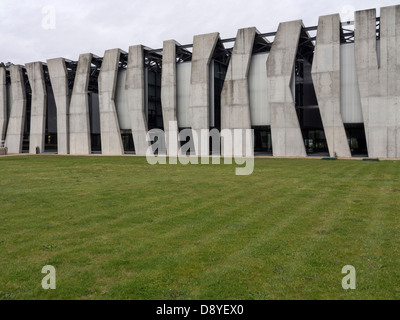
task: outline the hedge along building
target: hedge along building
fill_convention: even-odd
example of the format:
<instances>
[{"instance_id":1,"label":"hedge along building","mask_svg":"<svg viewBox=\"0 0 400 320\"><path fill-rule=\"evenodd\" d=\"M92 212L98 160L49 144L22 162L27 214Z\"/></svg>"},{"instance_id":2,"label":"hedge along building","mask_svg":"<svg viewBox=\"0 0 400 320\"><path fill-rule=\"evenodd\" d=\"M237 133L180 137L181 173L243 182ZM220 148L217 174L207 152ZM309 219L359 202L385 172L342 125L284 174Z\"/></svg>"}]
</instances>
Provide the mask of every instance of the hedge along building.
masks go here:
<instances>
[{"instance_id":1,"label":"hedge along building","mask_svg":"<svg viewBox=\"0 0 400 320\"><path fill-rule=\"evenodd\" d=\"M189 128L195 131L215 128L221 130L254 129L253 149L257 153L291 157L317 154L343 157L360 156L400 159L400 6L381 8L381 17L377 18L375 9L355 12L355 22L341 23L339 14L320 17L318 27L305 27L301 20L281 23L277 31L262 34L255 28L239 29L236 38L222 40L218 33L195 36L192 45L181 45L173 40L165 41L162 49L155 50L139 45L130 47L127 53L119 49L106 50L103 58L90 54L82 54L77 62L60 58L26 64L0 68L0 140L4 140L10 153L57 152L61 154L81 155L95 153L118 155L134 152L144 156L150 144L146 139L147 131L157 128L168 132L170 121L177 121L180 130Z\"/></svg>"}]
</instances>

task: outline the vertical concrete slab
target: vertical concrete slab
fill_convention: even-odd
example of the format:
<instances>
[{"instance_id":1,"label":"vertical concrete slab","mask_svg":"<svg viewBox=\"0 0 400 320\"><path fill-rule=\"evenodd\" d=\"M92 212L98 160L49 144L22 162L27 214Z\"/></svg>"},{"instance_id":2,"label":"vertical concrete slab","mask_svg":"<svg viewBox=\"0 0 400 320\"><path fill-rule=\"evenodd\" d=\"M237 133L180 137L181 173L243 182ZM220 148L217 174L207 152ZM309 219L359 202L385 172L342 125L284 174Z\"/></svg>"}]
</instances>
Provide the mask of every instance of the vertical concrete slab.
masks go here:
<instances>
[{"instance_id":1,"label":"vertical concrete slab","mask_svg":"<svg viewBox=\"0 0 400 320\"><path fill-rule=\"evenodd\" d=\"M4 67L0 67L0 145L5 139L7 120L7 97L6 76L6 70Z\"/></svg>"},{"instance_id":2,"label":"vertical concrete slab","mask_svg":"<svg viewBox=\"0 0 400 320\"><path fill-rule=\"evenodd\" d=\"M341 93L340 46L340 31L341 25L339 13L334 15L324 16L319 18L317 38L312 68L312 77L326 137L329 151L331 157L337 156L342 157L351 157L351 153L343 123L341 112Z\"/></svg>"},{"instance_id":3,"label":"vertical concrete slab","mask_svg":"<svg viewBox=\"0 0 400 320\"><path fill-rule=\"evenodd\" d=\"M7 129L6 146L8 149L8 153L13 154L22 153L25 119L27 99L26 98L26 90L24 81L23 72L22 66L18 65L10 67L11 86L12 94L12 104L11 109L10 116Z\"/></svg>"},{"instance_id":4,"label":"vertical concrete slab","mask_svg":"<svg viewBox=\"0 0 400 320\"><path fill-rule=\"evenodd\" d=\"M170 131L170 122L177 122L177 77L176 54L176 47L180 44L173 40L164 41L163 48L161 91L161 99L163 116L164 130L166 134L166 139L167 155L172 156L177 156L180 144L177 132Z\"/></svg>"},{"instance_id":5,"label":"vertical concrete slab","mask_svg":"<svg viewBox=\"0 0 400 320\"><path fill-rule=\"evenodd\" d=\"M115 98L115 94L117 82L118 72L121 50L119 49L114 49L112 50L107 50L104 56L98 80L99 90L100 129L101 133L102 154L107 155L123 155L124 151L118 118L116 110Z\"/></svg>"},{"instance_id":6,"label":"vertical concrete slab","mask_svg":"<svg viewBox=\"0 0 400 320\"><path fill-rule=\"evenodd\" d=\"M209 33L211 34L198 35L194 37L193 47L190 91L189 106L189 111L192 130L197 133L200 140L202 129L209 129L210 96L210 63L219 38L219 33ZM205 156L209 156L209 143L207 139L201 149L202 150L195 150L196 155Z\"/></svg>"},{"instance_id":7,"label":"vertical concrete slab","mask_svg":"<svg viewBox=\"0 0 400 320\"><path fill-rule=\"evenodd\" d=\"M81 54L79 58L75 79L70 105L69 127L70 131L70 154L75 155L86 155L91 154L91 139L90 134L89 111L88 89L91 66L92 58L92 54Z\"/></svg>"},{"instance_id":8,"label":"vertical concrete slab","mask_svg":"<svg viewBox=\"0 0 400 320\"><path fill-rule=\"evenodd\" d=\"M226 76L221 95L221 130L231 130L232 136L235 129L251 129L251 122L250 103L248 77L256 35L260 33L253 27L238 30L235 43ZM246 157L246 134L243 130L242 144L242 155ZM223 145L221 149L224 156L225 147ZM254 150L254 145L248 147ZM234 154L232 149L230 154Z\"/></svg>"},{"instance_id":9,"label":"vertical concrete slab","mask_svg":"<svg viewBox=\"0 0 400 320\"><path fill-rule=\"evenodd\" d=\"M69 154L69 102L70 104L69 98L68 75L66 66L65 59L61 58L57 58L55 59L51 59L47 61L48 70L53 91L57 110L57 134L58 154L64 155Z\"/></svg>"},{"instance_id":10,"label":"vertical concrete slab","mask_svg":"<svg viewBox=\"0 0 400 320\"><path fill-rule=\"evenodd\" d=\"M355 15L355 55L360 94L369 156L375 158L400 158L400 152L400 58L400 5L381 8L380 31L380 60L377 54L376 27L376 9L357 11Z\"/></svg>"},{"instance_id":11,"label":"vertical concrete slab","mask_svg":"<svg viewBox=\"0 0 400 320\"><path fill-rule=\"evenodd\" d=\"M302 21L299 20L280 24L267 61L268 90L268 96L271 112L271 125L273 152L274 156L290 156L295 157L299 156L303 157L307 156L299 123L295 108L295 102L291 86L293 78L293 73L298 45L302 27Z\"/></svg>"},{"instance_id":12,"label":"vertical concrete slab","mask_svg":"<svg viewBox=\"0 0 400 320\"><path fill-rule=\"evenodd\" d=\"M26 69L32 92L31 99L30 137L29 152L31 154L36 154L36 148L38 147L40 153L44 152L45 146L46 111L47 101L47 93L44 76L43 65L40 61L26 64Z\"/></svg>"},{"instance_id":13,"label":"vertical concrete slab","mask_svg":"<svg viewBox=\"0 0 400 320\"><path fill-rule=\"evenodd\" d=\"M147 141L146 136L148 131L148 127L145 112L146 103L145 88L145 64L144 66L145 58L144 53L145 47L141 45L138 45L129 47L128 61L126 79L126 90L133 138L136 155L146 155L146 152L150 146L150 142Z\"/></svg>"}]
</instances>

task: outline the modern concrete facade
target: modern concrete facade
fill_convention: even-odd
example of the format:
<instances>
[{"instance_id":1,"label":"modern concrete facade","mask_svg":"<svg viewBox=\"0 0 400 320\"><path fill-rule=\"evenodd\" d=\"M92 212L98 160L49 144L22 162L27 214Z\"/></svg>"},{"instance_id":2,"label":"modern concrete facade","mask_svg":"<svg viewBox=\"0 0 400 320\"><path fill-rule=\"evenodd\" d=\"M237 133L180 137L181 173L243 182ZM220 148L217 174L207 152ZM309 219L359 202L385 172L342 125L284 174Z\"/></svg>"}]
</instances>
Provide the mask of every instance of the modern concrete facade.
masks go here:
<instances>
[{"instance_id":1,"label":"modern concrete facade","mask_svg":"<svg viewBox=\"0 0 400 320\"><path fill-rule=\"evenodd\" d=\"M317 38L312 69L312 76L325 133L330 155L332 157L337 156L351 158L351 153L347 139L341 113L341 106L340 51L340 16L337 14L328 16L320 17L319 21Z\"/></svg>"},{"instance_id":2,"label":"modern concrete facade","mask_svg":"<svg viewBox=\"0 0 400 320\"><path fill-rule=\"evenodd\" d=\"M106 155L123 155L124 151L118 119L116 110L115 99L115 95L118 73L121 51L120 49L106 50L102 64L98 81L99 87L99 101L100 117L101 139L102 153Z\"/></svg>"},{"instance_id":3,"label":"modern concrete facade","mask_svg":"<svg viewBox=\"0 0 400 320\"><path fill-rule=\"evenodd\" d=\"M76 62L59 58L47 60L47 64L36 62L21 66L0 66L0 141L5 139L9 153L36 152L37 146L40 152L48 151L50 140L57 141L50 146L60 154L85 155L97 152L106 155L120 155L130 152L145 156L151 144L147 139L149 128L164 129L168 156L177 156L180 144L178 134L171 136L170 129L191 129L203 143L201 148L195 151L198 156L210 155L209 136L200 137L202 129L228 130L232 133L238 129L254 129L254 140L249 144L242 136L242 155L247 155L246 148L253 149L256 154L290 157L305 157L309 155L344 157L400 158L400 5L381 9L381 17L377 18L375 9L356 12L355 24L342 24L338 14L320 17L318 26L306 28L301 20L280 23L277 32L261 33L254 27L239 29L235 38L222 40L218 32L194 36L192 44L182 46L174 40L165 41L161 49L151 49L142 45L132 45L127 53L119 49L107 50L102 58L83 53ZM178 123L179 128L170 128L170 123Z\"/></svg>"},{"instance_id":4,"label":"modern concrete facade","mask_svg":"<svg viewBox=\"0 0 400 320\"><path fill-rule=\"evenodd\" d=\"M296 54L302 28L302 21L299 20L280 24L272 47L267 62L269 103L271 108L271 122L272 142L274 147L273 152L274 156L280 156L303 157L307 156L298 119L295 108L295 103L292 88L292 83L294 80L294 71Z\"/></svg>"},{"instance_id":5,"label":"modern concrete facade","mask_svg":"<svg viewBox=\"0 0 400 320\"><path fill-rule=\"evenodd\" d=\"M400 158L400 54L400 6L381 8L380 29L380 45L377 44L376 31L376 9L355 12L355 53L357 70L367 143L370 157L389 158ZM380 60L376 55L380 50Z\"/></svg>"},{"instance_id":6,"label":"modern concrete facade","mask_svg":"<svg viewBox=\"0 0 400 320\"><path fill-rule=\"evenodd\" d=\"M148 126L147 124L145 112L146 103L145 101L146 97L145 92L146 92L145 85L145 56L144 52L147 48L141 45L131 46L129 49L128 61L126 77L126 90L128 101L128 106L130 117L133 138L135 149L137 155L145 155L150 143L147 139Z\"/></svg>"},{"instance_id":7,"label":"modern concrete facade","mask_svg":"<svg viewBox=\"0 0 400 320\"><path fill-rule=\"evenodd\" d=\"M56 107L57 111L57 129L58 154L62 154L64 155L69 154L69 111L70 97L68 85L68 74L66 66L66 61L62 58L53 59L47 60L48 71L55 100Z\"/></svg>"}]
</instances>

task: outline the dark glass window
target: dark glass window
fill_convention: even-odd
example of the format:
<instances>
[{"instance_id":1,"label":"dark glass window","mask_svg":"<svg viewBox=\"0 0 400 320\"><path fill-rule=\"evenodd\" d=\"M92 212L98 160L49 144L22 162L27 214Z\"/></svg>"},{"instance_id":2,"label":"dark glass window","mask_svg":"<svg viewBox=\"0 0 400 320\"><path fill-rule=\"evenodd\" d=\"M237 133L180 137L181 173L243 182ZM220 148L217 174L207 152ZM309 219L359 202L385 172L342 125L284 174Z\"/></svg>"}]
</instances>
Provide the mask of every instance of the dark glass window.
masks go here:
<instances>
[{"instance_id":1,"label":"dark glass window","mask_svg":"<svg viewBox=\"0 0 400 320\"><path fill-rule=\"evenodd\" d=\"M93 92L89 92L89 107L90 127L91 141L91 145L92 153L96 153L101 152L101 144L100 123L99 100L98 94Z\"/></svg>"},{"instance_id":2,"label":"dark glass window","mask_svg":"<svg viewBox=\"0 0 400 320\"><path fill-rule=\"evenodd\" d=\"M366 140L365 129L363 124L345 124L345 128L347 137L351 152L353 156L363 156L368 157L367 143Z\"/></svg>"},{"instance_id":3,"label":"dark glass window","mask_svg":"<svg viewBox=\"0 0 400 320\"><path fill-rule=\"evenodd\" d=\"M273 153L272 144L271 127L269 126L257 126L252 128L254 131L254 149L255 155L272 155Z\"/></svg>"},{"instance_id":4,"label":"dark glass window","mask_svg":"<svg viewBox=\"0 0 400 320\"><path fill-rule=\"evenodd\" d=\"M51 85L47 84L47 99L46 120L45 143L45 152L57 152L57 110L53 91Z\"/></svg>"},{"instance_id":5,"label":"dark glass window","mask_svg":"<svg viewBox=\"0 0 400 320\"><path fill-rule=\"evenodd\" d=\"M22 152L25 153L29 153L30 136L31 116L32 93L32 92L26 73L25 75L24 73L24 78L26 85L26 108L25 119L24 128L23 141Z\"/></svg>"},{"instance_id":6,"label":"dark glass window","mask_svg":"<svg viewBox=\"0 0 400 320\"><path fill-rule=\"evenodd\" d=\"M312 154L327 155L329 152L321 116L311 75L311 63L304 59L299 58L296 62L295 75L296 75L295 92L295 98L296 110L300 126L302 133L307 154L312 155Z\"/></svg>"},{"instance_id":7,"label":"dark glass window","mask_svg":"<svg viewBox=\"0 0 400 320\"><path fill-rule=\"evenodd\" d=\"M156 129L164 129L161 101L161 74L151 69L147 69L147 80L148 84L147 89L147 94L148 98L147 105L147 110L148 128L149 130Z\"/></svg>"},{"instance_id":8,"label":"dark glass window","mask_svg":"<svg viewBox=\"0 0 400 320\"><path fill-rule=\"evenodd\" d=\"M214 61L214 127L212 128L218 128L216 129L221 130L221 95L226 75L227 71L227 66L222 63L218 61Z\"/></svg>"}]
</instances>

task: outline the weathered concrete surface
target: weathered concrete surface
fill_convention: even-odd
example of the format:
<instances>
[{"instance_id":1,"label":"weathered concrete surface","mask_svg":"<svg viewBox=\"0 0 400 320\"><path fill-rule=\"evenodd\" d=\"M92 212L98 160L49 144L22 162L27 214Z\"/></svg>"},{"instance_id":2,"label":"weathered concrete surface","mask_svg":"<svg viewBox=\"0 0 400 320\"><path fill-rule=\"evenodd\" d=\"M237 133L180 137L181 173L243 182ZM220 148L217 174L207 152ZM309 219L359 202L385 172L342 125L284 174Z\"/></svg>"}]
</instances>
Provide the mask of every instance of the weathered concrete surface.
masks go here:
<instances>
[{"instance_id":1,"label":"weathered concrete surface","mask_svg":"<svg viewBox=\"0 0 400 320\"><path fill-rule=\"evenodd\" d=\"M341 112L341 96L340 43L340 31L341 25L339 13L334 15L324 16L319 18L317 38L312 68L312 77L327 141L329 152L331 157L336 156L350 158L351 154L344 127Z\"/></svg>"},{"instance_id":2,"label":"weathered concrete surface","mask_svg":"<svg viewBox=\"0 0 400 320\"><path fill-rule=\"evenodd\" d=\"M198 35L194 37L193 48L190 91L189 106L189 111L192 130L197 133L200 140L200 138L202 129L209 129L210 95L210 63L219 38L219 33L209 33L211 34ZM209 141L203 141L201 150L195 150L196 155L205 156L209 156Z\"/></svg>"},{"instance_id":3,"label":"weathered concrete surface","mask_svg":"<svg viewBox=\"0 0 400 320\"><path fill-rule=\"evenodd\" d=\"M5 140L6 129L7 123L7 97L6 76L6 70L4 67L0 67L0 145L1 147L1 143Z\"/></svg>"},{"instance_id":4,"label":"weathered concrete surface","mask_svg":"<svg viewBox=\"0 0 400 320\"><path fill-rule=\"evenodd\" d=\"M267 61L268 89L268 94L271 111L271 125L273 152L274 156L299 156L303 157L307 156L299 123L295 108L295 102L291 87L297 49L301 32L302 24L300 20L280 24Z\"/></svg>"},{"instance_id":5,"label":"weathered concrete surface","mask_svg":"<svg viewBox=\"0 0 400 320\"><path fill-rule=\"evenodd\" d=\"M116 108L115 99L115 94L117 82L118 72L121 50L119 49L115 49L111 50L107 50L104 56L98 80L99 90L99 99L100 121L101 136L102 154L109 155L121 155L125 154L123 146Z\"/></svg>"},{"instance_id":6,"label":"weathered concrete surface","mask_svg":"<svg viewBox=\"0 0 400 320\"><path fill-rule=\"evenodd\" d=\"M231 130L232 136L235 129L251 129L251 122L250 103L248 77L256 35L260 33L253 27L238 30L236 39L232 54L221 95L221 130ZM242 155L246 157L246 131L243 131L242 144ZM223 138L222 141L222 155L224 155L225 150ZM254 151L254 145L248 147ZM233 149L230 153L233 154Z\"/></svg>"},{"instance_id":7,"label":"weathered concrete surface","mask_svg":"<svg viewBox=\"0 0 400 320\"><path fill-rule=\"evenodd\" d=\"M126 90L128 102L128 106L131 122L132 132L136 155L146 155L146 152L150 146L150 142L147 141L146 136L148 131L148 127L145 112L146 103L145 98L145 77L144 54L145 47L141 45L138 45L129 47L128 61L126 79Z\"/></svg>"},{"instance_id":8,"label":"weathered concrete surface","mask_svg":"<svg viewBox=\"0 0 400 320\"><path fill-rule=\"evenodd\" d=\"M44 76L43 65L40 61L26 64L26 69L32 92L30 128L29 153L32 154L36 154L36 149L38 146L40 154L45 151L45 140L46 118L47 97L47 93Z\"/></svg>"},{"instance_id":9,"label":"weathered concrete surface","mask_svg":"<svg viewBox=\"0 0 400 320\"><path fill-rule=\"evenodd\" d=\"M68 75L65 60L66 59L60 58L53 59L47 60L48 69L51 83L56 105L57 111L57 134L58 154L62 154L64 155L69 154L69 106L70 100L69 96L68 79Z\"/></svg>"},{"instance_id":10,"label":"weathered concrete surface","mask_svg":"<svg viewBox=\"0 0 400 320\"><path fill-rule=\"evenodd\" d=\"M176 47L180 44L173 40L164 41L163 47L162 78L161 97L163 117L164 129L166 136L167 155L172 156L177 156L180 145L178 135L174 130L170 131L170 122L177 122L177 77L176 54Z\"/></svg>"},{"instance_id":11,"label":"weathered concrete surface","mask_svg":"<svg viewBox=\"0 0 400 320\"><path fill-rule=\"evenodd\" d=\"M357 11L355 15L355 52L358 80L369 156L375 158L400 158L400 58L400 5L389 7L381 8L380 35L380 61L378 61L377 54L376 27L376 9Z\"/></svg>"},{"instance_id":12,"label":"weathered concrete surface","mask_svg":"<svg viewBox=\"0 0 400 320\"><path fill-rule=\"evenodd\" d=\"M9 121L7 131L6 142L5 144L8 149L8 152L13 154L22 153L23 139L25 120L27 99L26 98L26 90L24 81L23 72L22 66L18 65L10 66L10 70L12 93L12 103Z\"/></svg>"},{"instance_id":13,"label":"weathered concrete surface","mask_svg":"<svg viewBox=\"0 0 400 320\"><path fill-rule=\"evenodd\" d=\"M70 133L70 154L75 155L86 155L91 154L91 139L90 134L89 111L88 88L91 65L93 55L89 53L90 54L81 54L79 58L75 79L70 105L69 127Z\"/></svg>"}]
</instances>

